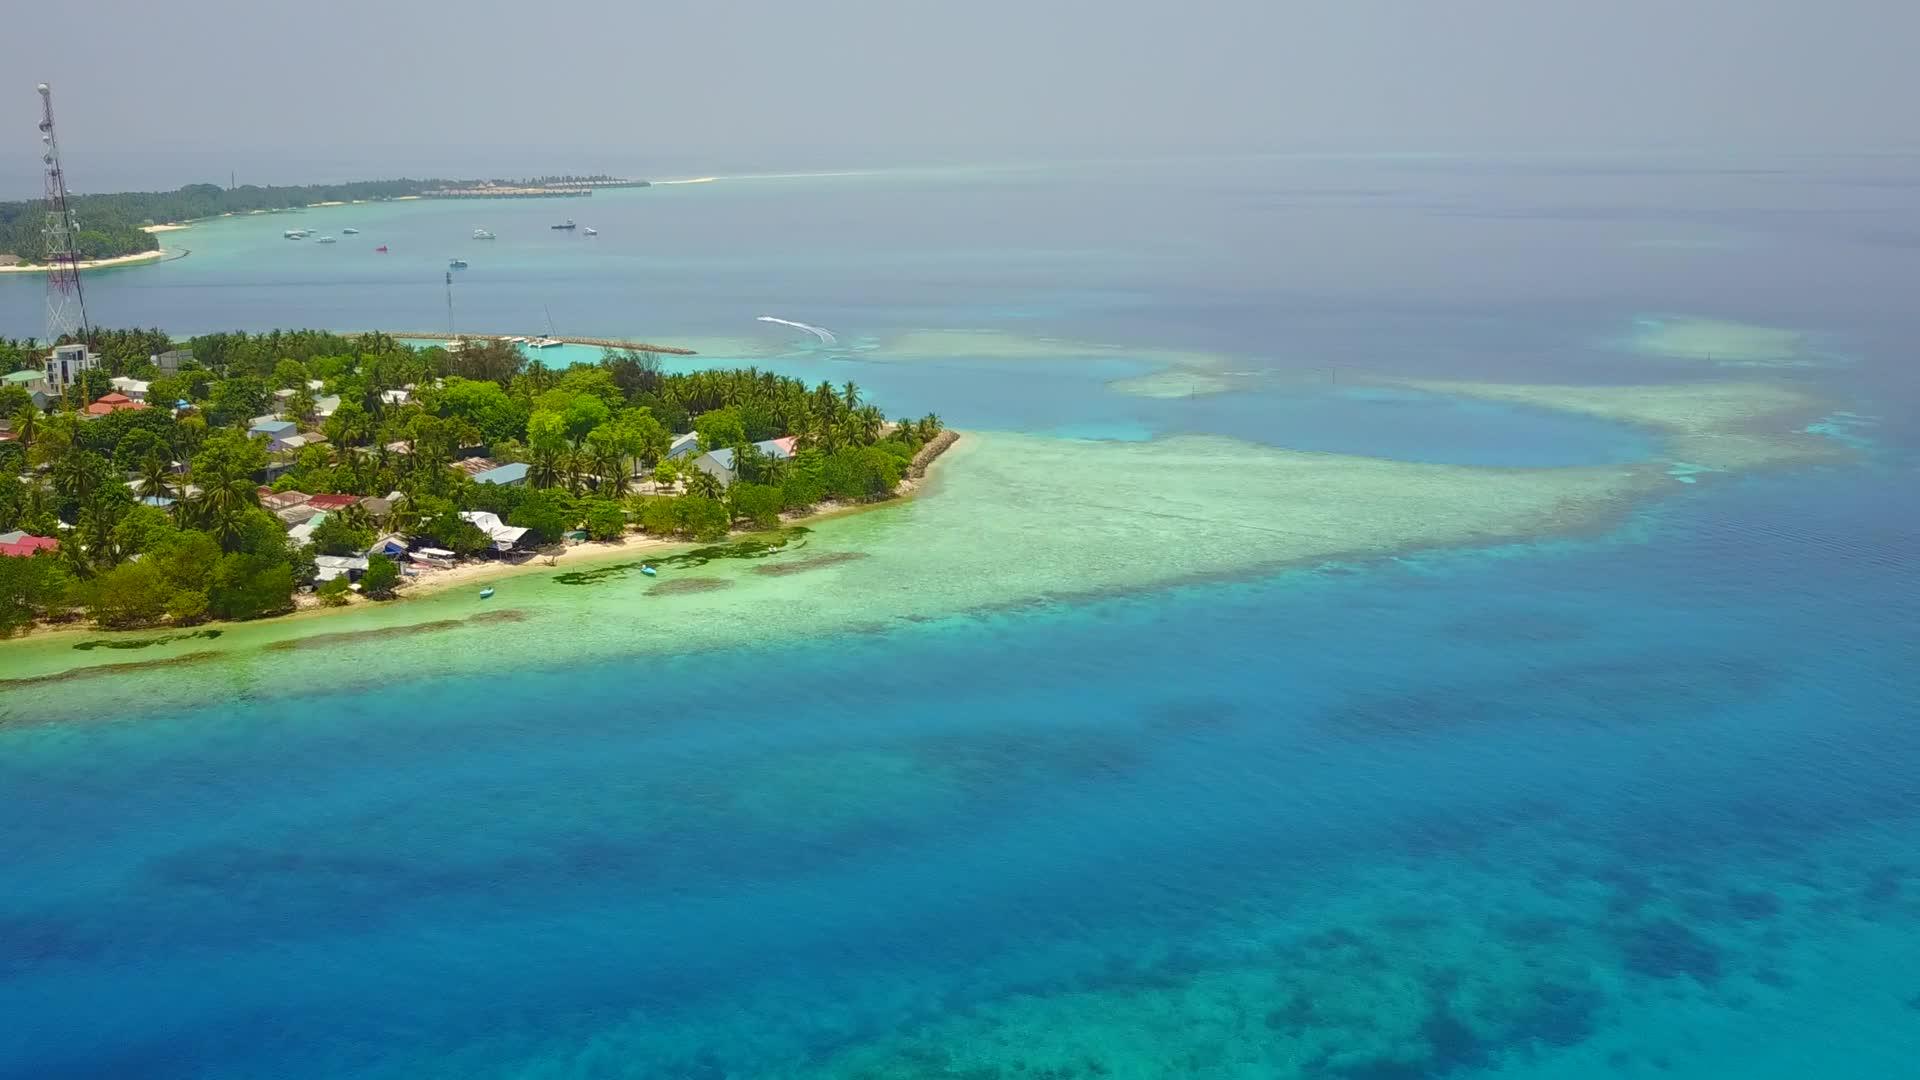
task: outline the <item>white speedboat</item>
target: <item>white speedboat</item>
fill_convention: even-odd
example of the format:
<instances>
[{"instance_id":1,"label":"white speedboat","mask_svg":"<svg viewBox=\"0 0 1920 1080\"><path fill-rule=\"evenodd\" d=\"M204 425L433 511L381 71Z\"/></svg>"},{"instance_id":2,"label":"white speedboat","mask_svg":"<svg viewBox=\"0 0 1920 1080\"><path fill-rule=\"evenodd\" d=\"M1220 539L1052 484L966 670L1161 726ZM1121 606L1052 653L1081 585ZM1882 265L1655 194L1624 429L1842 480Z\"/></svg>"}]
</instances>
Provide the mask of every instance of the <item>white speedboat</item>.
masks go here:
<instances>
[{"instance_id":1,"label":"white speedboat","mask_svg":"<svg viewBox=\"0 0 1920 1080\"><path fill-rule=\"evenodd\" d=\"M328 235L323 235L318 238L316 242L320 244L332 244L337 242L335 237Z\"/></svg>"},{"instance_id":2,"label":"white speedboat","mask_svg":"<svg viewBox=\"0 0 1920 1080\"><path fill-rule=\"evenodd\" d=\"M473 231L472 238L476 240L492 240L497 238L494 233L484 228L476 227Z\"/></svg>"},{"instance_id":3,"label":"white speedboat","mask_svg":"<svg viewBox=\"0 0 1920 1080\"><path fill-rule=\"evenodd\" d=\"M591 227L584 227L583 232L585 236L597 236L598 234L597 230Z\"/></svg>"},{"instance_id":4,"label":"white speedboat","mask_svg":"<svg viewBox=\"0 0 1920 1080\"><path fill-rule=\"evenodd\" d=\"M341 230L343 235L357 235L361 232L356 228L348 227Z\"/></svg>"}]
</instances>

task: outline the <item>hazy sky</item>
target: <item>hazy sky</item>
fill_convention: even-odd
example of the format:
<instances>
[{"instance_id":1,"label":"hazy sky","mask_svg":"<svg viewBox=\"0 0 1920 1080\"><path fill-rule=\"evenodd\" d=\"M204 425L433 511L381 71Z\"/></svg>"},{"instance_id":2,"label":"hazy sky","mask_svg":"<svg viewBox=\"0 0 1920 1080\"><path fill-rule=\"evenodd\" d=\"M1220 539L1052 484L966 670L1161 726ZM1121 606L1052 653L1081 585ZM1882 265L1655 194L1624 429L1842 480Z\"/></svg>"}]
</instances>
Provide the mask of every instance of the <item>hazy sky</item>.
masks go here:
<instances>
[{"instance_id":1,"label":"hazy sky","mask_svg":"<svg viewBox=\"0 0 1920 1080\"><path fill-rule=\"evenodd\" d=\"M34 81L51 81L74 185L83 190L225 179L229 167L262 182L441 172L607 169L653 176L729 168L1295 148L1368 143L1413 149L1460 144L1517 148L1662 144L1912 146L1920 93L1920 3L1915 0L1205 0L707 0L663 4L649 0L338 0L300 4L231 0L66 0L12 5L5 20L17 86L0 90L0 175L5 191L34 187Z\"/></svg>"}]
</instances>

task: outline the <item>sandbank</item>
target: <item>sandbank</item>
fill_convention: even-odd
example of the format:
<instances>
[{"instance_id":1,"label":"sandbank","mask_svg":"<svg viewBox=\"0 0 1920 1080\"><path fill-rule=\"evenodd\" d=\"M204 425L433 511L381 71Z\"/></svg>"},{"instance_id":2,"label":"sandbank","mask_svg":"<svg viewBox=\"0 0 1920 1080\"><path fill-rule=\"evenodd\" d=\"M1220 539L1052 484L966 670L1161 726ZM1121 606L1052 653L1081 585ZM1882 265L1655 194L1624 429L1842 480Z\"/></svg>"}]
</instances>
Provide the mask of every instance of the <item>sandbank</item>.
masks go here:
<instances>
[{"instance_id":1,"label":"sandbank","mask_svg":"<svg viewBox=\"0 0 1920 1080\"><path fill-rule=\"evenodd\" d=\"M1803 429L1828 408L1819 398L1786 385L1755 381L1620 386L1538 385L1434 380L1374 380L1426 391L1573 412L1648 428L1662 434L1665 451L1672 458L1718 471L1845 459L1851 452L1842 445Z\"/></svg>"},{"instance_id":2,"label":"sandbank","mask_svg":"<svg viewBox=\"0 0 1920 1080\"><path fill-rule=\"evenodd\" d=\"M192 226L188 223L163 223L143 226L142 231L150 234L154 234L185 230Z\"/></svg>"},{"instance_id":3,"label":"sandbank","mask_svg":"<svg viewBox=\"0 0 1920 1080\"><path fill-rule=\"evenodd\" d=\"M1662 315L1638 317L1624 344L1628 350L1642 355L1711 362L1725 366L1785 367L1810 366L1821 359L1810 350L1806 335L1792 330L1710 318Z\"/></svg>"},{"instance_id":4,"label":"sandbank","mask_svg":"<svg viewBox=\"0 0 1920 1080\"><path fill-rule=\"evenodd\" d=\"M1230 364L1228 356L1202 351L1107 344L1042 337L1038 338L987 330L925 329L907 332L888 339L876 349L862 354L863 359L925 360L960 357L977 359L1036 360L1098 359L1141 362L1158 366L1215 371Z\"/></svg>"},{"instance_id":5,"label":"sandbank","mask_svg":"<svg viewBox=\"0 0 1920 1080\"><path fill-rule=\"evenodd\" d=\"M1143 375L1111 381L1107 385L1111 391L1142 397L1161 399L1173 399L1222 393L1232 389L1234 384L1226 375L1208 371L1168 369Z\"/></svg>"}]
</instances>

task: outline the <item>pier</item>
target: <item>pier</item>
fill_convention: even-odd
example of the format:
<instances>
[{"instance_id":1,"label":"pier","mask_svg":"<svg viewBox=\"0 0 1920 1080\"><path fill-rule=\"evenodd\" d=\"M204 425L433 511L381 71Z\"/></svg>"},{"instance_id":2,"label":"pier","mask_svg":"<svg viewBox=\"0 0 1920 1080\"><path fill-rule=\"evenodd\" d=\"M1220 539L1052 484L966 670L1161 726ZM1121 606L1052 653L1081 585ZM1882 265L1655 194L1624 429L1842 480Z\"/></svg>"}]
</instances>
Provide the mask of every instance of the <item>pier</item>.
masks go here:
<instances>
[{"instance_id":1,"label":"pier","mask_svg":"<svg viewBox=\"0 0 1920 1080\"><path fill-rule=\"evenodd\" d=\"M681 347L665 346L621 339L553 335L553 339L566 344L592 346L623 351L627 350L664 355L685 356L698 355L696 350ZM448 338L447 334L406 331L381 331L392 337L409 341L428 340L444 341ZM509 335L485 334L458 334L455 338L504 340Z\"/></svg>"}]
</instances>

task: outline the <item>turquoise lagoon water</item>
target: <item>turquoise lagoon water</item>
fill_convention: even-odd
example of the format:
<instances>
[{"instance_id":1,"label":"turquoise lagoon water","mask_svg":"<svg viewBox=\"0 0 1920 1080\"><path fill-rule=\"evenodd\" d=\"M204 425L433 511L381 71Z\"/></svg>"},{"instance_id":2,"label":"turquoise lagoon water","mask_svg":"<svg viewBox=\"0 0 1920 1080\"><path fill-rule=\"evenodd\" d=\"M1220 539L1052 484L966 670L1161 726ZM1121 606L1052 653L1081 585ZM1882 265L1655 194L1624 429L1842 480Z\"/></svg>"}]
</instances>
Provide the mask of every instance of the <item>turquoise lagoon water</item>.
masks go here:
<instances>
[{"instance_id":1,"label":"turquoise lagoon water","mask_svg":"<svg viewBox=\"0 0 1920 1080\"><path fill-rule=\"evenodd\" d=\"M1675 483L1601 532L974 612L796 640L770 609L754 646L498 668L452 680L421 669L372 687L305 686L293 652L283 693L156 710L141 691L195 670L134 672L87 690L112 706L88 722L33 723L33 701L69 692L59 682L3 692L0 858L0 1073L19 1076L718 1077L1774 1077L1907 1075L1920 1044L1920 909L1920 731L1914 709L1920 594L1909 318L1889 271L1912 253L1860 233L1845 167L1774 181L1659 164L1600 172L1483 162L1214 173L698 186L624 196L662 244L712 229L659 276L527 231L523 285L599 282L562 329L585 333L748 337L752 358L870 386L896 413L929 408L974 425L1119 439L1201 430L1286 446L1491 466L1632 462L1655 454L1648 435L1598 422L1354 386L1353 372L1616 383L1727 377L1595 345L1643 311L1691 311L1837 335L1860 363L1781 376L1858 414L1852 461ZM308 302L358 313L336 325L411 325L391 282L289 262L273 222L238 254L209 239L190 257L90 292L168 326L297 325ZM887 358L896 333L952 326L1138 347L1124 356ZM1261 374L1223 393L1157 401L1107 389L1187 347ZM738 325L718 294L758 283L747 318L776 292L813 301L772 311L876 340L874 351L822 354ZM379 207L394 230L507 225L466 209ZM611 300L668 289L684 309L646 314ZM0 282L0 315L22 323L38 297ZM621 233L600 197L555 211ZM1668 249L1648 240L1704 231L1723 243ZM1133 207L1129 236L1093 226Z\"/></svg>"}]
</instances>

